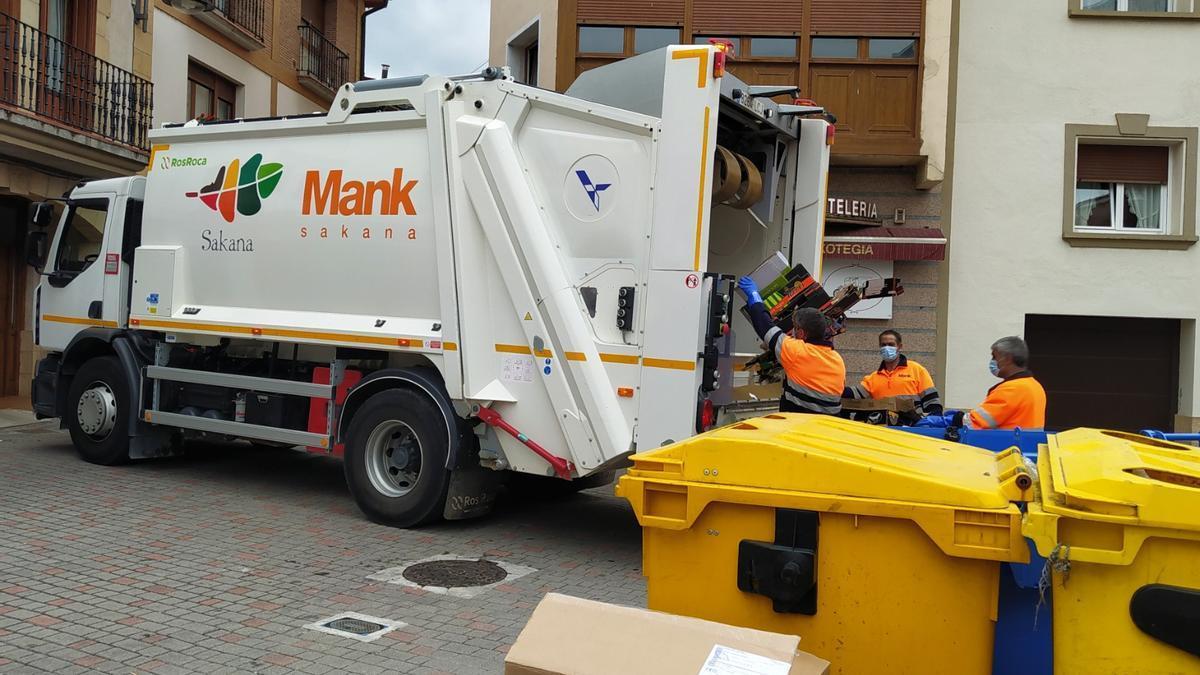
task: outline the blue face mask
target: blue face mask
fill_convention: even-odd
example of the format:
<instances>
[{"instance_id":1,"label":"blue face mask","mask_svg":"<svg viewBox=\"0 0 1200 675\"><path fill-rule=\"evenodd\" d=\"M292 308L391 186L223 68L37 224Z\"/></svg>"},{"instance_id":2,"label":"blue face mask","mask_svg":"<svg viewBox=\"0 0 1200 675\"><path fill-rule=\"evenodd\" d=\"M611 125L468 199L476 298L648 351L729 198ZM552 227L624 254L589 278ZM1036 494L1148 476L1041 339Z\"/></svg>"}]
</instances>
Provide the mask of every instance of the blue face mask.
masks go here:
<instances>
[{"instance_id":1,"label":"blue face mask","mask_svg":"<svg viewBox=\"0 0 1200 675\"><path fill-rule=\"evenodd\" d=\"M991 359L988 366L991 374L996 377L999 377L1000 370L996 360L995 359Z\"/></svg>"},{"instance_id":2,"label":"blue face mask","mask_svg":"<svg viewBox=\"0 0 1200 675\"><path fill-rule=\"evenodd\" d=\"M880 346L880 353L883 360L889 362L896 360L898 358L899 352L897 347L888 345L890 346Z\"/></svg>"}]
</instances>

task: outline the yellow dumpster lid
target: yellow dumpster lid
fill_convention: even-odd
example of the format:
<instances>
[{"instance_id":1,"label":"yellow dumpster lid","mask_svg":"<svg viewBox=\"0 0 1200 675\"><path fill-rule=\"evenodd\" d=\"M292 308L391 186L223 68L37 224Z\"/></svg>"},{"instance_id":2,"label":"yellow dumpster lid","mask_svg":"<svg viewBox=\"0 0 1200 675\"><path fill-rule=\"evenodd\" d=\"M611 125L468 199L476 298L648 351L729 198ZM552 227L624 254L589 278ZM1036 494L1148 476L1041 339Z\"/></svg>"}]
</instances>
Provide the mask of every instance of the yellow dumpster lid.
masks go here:
<instances>
[{"instance_id":1,"label":"yellow dumpster lid","mask_svg":"<svg viewBox=\"0 0 1200 675\"><path fill-rule=\"evenodd\" d=\"M1194 447L1122 432L1091 429L1077 429L1052 435L1047 444L1049 476L1042 475L1043 507L1047 511L1079 518L1104 520L1136 518L1141 525L1190 530L1200 529L1200 452Z\"/></svg>"},{"instance_id":2,"label":"yellow dumpster lid","mask_svg":"<svg viewBox=\"0 0 1200 675\"><path fill-rule=\"evenodd\" d=\"M974 508L1005 508L1023 493L1012 486L1019 472L1021 488L1028 489L1032 483L1019 452L1011 450L1000 453L830 416L779 413L744 421L650 452L634 455L630 475L679 481Z\"/></svg>"}]
</instances>

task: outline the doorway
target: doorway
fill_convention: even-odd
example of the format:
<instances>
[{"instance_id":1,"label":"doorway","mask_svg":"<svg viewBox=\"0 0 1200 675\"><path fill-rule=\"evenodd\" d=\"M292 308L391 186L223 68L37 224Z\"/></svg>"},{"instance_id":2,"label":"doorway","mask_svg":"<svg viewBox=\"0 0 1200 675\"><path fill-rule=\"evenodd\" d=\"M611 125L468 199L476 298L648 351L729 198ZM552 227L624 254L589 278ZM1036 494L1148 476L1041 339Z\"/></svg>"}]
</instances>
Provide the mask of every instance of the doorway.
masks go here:
<instances>
[{"instance_id":1,"label":"doorway","mask_svg":"<svg viewBox=\"0 0 1200 675\"><path fill-rule=\"evenodd\" d=\"M28 200L12 197L2 197L0 201L0 398L17 396L20 390L21 352L21 334L26 323L25 291L28 272L24 260L24 244L27 222Z\"/></svg>"}]
</instances>

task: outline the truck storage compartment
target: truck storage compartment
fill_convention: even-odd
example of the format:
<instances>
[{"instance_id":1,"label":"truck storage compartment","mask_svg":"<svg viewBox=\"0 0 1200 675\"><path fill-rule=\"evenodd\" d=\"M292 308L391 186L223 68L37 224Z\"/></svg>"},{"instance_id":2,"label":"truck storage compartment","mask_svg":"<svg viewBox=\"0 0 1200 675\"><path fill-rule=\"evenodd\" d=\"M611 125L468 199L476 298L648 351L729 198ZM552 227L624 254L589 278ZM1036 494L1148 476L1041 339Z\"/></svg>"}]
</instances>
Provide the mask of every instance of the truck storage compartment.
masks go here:
<instances>
[{"instance_id":1,"label":"truck storage compartment","mask_svg":"<svg viewBox=\"0 0 1200 675\"><path fill-rule=\"evenodd\" d=\"M245 394L245 422L250 424L300 430L307 430L309 403L308 399L276 393L262 393L250 391Z\"/></svg>"}]
</instances>

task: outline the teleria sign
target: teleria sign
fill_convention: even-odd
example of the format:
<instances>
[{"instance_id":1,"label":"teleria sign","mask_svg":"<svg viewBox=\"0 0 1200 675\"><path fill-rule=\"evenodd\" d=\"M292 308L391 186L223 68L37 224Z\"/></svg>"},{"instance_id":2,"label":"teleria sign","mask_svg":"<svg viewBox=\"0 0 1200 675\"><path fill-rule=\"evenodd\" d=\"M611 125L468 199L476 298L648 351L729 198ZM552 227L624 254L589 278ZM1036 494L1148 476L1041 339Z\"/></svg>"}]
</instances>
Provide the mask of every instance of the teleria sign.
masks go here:
<instances>
[{"instance_id":1,"label":"teleria sign","mask_svg":"<svg viewBox=\"0 0 1200 675\"><path fill-rule=\"evenodd\" d=\"M874 220L878 220L878 211L875 203L865 201L842 198L827 198L827 215L833 217L841 217Z\"/></svg>"}]
</instances>

